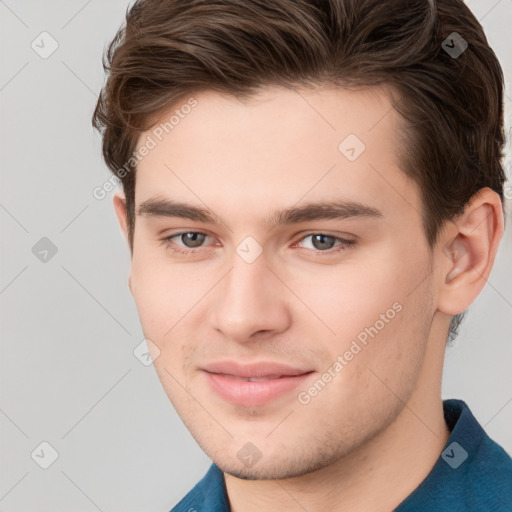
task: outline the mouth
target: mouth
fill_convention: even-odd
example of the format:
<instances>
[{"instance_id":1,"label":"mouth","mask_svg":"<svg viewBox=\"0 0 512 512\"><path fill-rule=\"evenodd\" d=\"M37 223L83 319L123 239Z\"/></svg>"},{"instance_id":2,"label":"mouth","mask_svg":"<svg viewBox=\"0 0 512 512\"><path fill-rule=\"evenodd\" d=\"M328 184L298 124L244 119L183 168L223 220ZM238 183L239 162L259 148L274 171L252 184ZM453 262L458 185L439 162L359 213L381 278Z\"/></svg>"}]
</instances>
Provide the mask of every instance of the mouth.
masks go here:
<instances>
[{"instance_id":1,"label":"mouth","mask_svg":"<svg viewBox=\"0 0 512 512\"><path fill-rule=\"evenodd\" d=\"M241 377L233 375L229 375L217 374L218 375L222 375L225 377L231 378L237 380L245 381L250 382L257 382L271 380L281 378L285 377L281 375L276 375L265 377Z\"/></svg>"},{"instance_id":2,"label":"mouth","mask_svg":"<svg viewBox=\"0 0 512 512\"><path fill-rule=\"evenodd\" d=\"M234 405L249 407L260 407L287 396L315 372L311 370L306 370L270 363L262 363L244 366L232 363L219 363L202 369L211 390L222 399Z\"/></svg>"}]
</instances>

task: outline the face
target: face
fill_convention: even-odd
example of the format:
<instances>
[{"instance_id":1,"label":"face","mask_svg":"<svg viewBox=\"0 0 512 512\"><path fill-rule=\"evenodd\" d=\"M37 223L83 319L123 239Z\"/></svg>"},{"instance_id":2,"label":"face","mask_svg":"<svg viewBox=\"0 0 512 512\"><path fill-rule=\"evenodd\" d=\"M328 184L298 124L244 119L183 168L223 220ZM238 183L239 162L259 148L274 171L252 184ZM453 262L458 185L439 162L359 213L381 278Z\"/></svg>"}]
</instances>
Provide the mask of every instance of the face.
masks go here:
<instances>
[{"instance_id":1,"label":"face","mask_svg":"<svg viewBox=\"0 0 512 512\"><path fill-rule=\"evenodd\" d=\"M200 446L223 471L244 478L287 478L327 466L358 449L393 422L417 384L435 310L430 275L433 264L420 219L421 204L418 190L399 168L397 131L400 122L384 90L374 88L361 91L323 89L295 91L269 87L246 102L212 92L194 95L195 102L171 129L148 131L139 138L139 148L151 138L157 143L137 166L136 216L130 285L159 378L172 404ZM162 116L162 122L168 121L173 112Z\"/></svg>"}]
</instances>

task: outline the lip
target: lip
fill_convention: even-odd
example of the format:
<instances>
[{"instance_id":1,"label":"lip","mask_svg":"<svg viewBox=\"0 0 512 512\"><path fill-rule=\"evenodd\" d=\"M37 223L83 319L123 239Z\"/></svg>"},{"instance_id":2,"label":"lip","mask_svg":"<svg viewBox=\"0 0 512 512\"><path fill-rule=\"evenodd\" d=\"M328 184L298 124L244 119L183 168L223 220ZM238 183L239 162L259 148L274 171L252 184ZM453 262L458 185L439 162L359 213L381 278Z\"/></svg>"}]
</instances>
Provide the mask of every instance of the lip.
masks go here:
<instances>
[{"instance_id":1,"label":"lip","mask_svg":"<svg viewBox=\"0 0 512 512\"><path fill-rule=\"evenodd\" d=\"M295 368L277 363L267 363L263 362L247 365L242 365L232 362L220 362L206 366L203 370L211 389L223 399L235 405L250 407L257 407L265 405L290 392L306 380L314 372L311 370ZM249 378L265 378L268 380L254 381L242 380Z\"/></svg>"},{"instance_id":2,"label":"lip","mask_svg":"<svg viewBox=\"0 0 512 512\"><path fill-rule=\"evenodd\" d=\"M259 362L243 365L233 361L219 361L221 362L212 363L202 368L204 370L211 373L229 375L237 377L250 378L248 377L260 378L272 376L295 376L310 372L313 370L293 367L274 362Z\"/></svg>"}]
</instances>

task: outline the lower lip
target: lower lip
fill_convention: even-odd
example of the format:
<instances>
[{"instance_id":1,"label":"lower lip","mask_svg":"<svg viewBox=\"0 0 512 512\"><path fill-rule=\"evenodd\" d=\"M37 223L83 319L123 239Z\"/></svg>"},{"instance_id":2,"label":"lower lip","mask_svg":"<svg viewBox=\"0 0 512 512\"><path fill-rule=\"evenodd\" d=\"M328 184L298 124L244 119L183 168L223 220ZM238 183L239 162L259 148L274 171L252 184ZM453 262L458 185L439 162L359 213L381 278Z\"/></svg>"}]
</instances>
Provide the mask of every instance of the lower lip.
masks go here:
<instances>
[{"instance_id":1,"label":"lower lip","mask_svg":"<svg viewBox=\"0 0 512 512\"><path fill-rule=\"evenodd\" d=\"M262 406L293 390L306 380L313 372L303 374L295 376L289 376L261 381L246 381L240 380L220 374L205 372L210 387L221 397L235 405L253 407Z\"/></svg>"}]
</instances>

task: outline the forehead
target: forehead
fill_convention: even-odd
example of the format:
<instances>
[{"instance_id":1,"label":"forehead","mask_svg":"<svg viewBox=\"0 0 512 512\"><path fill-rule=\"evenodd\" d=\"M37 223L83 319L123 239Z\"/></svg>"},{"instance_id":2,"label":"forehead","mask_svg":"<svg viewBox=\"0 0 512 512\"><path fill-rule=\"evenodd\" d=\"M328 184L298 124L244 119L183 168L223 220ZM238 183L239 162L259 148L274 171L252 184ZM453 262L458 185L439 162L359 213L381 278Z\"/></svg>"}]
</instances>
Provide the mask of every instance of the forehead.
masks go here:
<instances>
[{"instance_id":1,"label":"forehead","mask_svg":"<svg viewBox=\"0 0 512 512\"><path fill-rule=\"evenodd\" d=\"M243 101L232 96L208 91L186 98L161 115L159 121L139 138L137 148L139 154L144 146L151 147L137 165L136 196L137 205L155 196L184 200L197 205L213 203L226 214L248 215L266 217L269 210L292 205L302 200L337 199L370 203L381 210L399 206L398 201L413 203L418 201L417 192L401 170L398 156L401 142L397 131L402 125L402 121L392 106L388 90L374 87L356 90L325 88L292 90L273 86Z\"/></svg>"}]
</instances>

